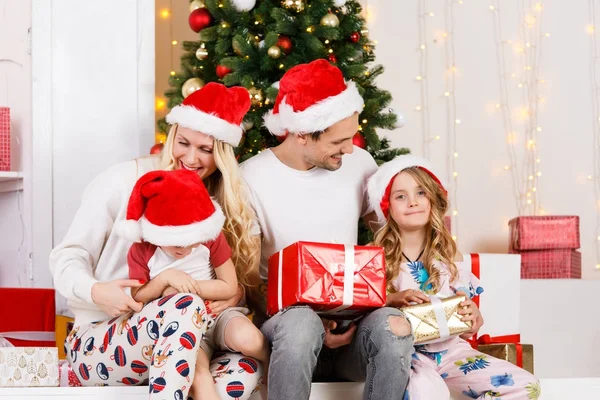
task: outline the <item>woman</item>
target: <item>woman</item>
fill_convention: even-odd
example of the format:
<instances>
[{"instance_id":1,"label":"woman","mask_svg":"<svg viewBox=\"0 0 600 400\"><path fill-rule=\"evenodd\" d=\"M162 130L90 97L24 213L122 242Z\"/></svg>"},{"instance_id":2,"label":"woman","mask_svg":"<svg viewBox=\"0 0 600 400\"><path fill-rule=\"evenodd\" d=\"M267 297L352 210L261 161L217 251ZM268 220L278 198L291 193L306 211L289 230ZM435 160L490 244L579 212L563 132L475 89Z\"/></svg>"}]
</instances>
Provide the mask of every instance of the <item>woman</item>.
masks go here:
<instances>
[{"instance_id":1,"label":"woman","mask_svg":"<svg viewBox=\"0 0 600 400\"><path fill-rule=\"evenodd\" d=\"M64 239L50 254L50 267L56 289L66 298L75 316L75 327L69 335L65 344L69 362L84 385L103 385L150 383L150 398L186 398L189 388L188 378L194 377L195 355L207 325L202 316L206 311L203 299L189 294L181 294L156 300L145 305L135 302L130 295L130 288L141 286L144 282L130 280L126 257L131 242L112 232L115 222L125 219L128 198L137 179L147 172L158 169L174 170L182 168L195 171L203 180L212 196L219 202L226 217L224 232L232 251L240 282L247 284L249 275L258 267L258 245L253 212L244 206L245 190L239 176L233 147L238 145L243 133L240 125L250 106L248 91L239 87L227 88L221 84L210 83L189 96L169 113L166 120L172 125L162 157L146 157L113 166L93 180L86 189L81 204ZM210 303L211 312L216 314L228 307L236 304L244 297L241 286L235 297L227 301ZM239 325L235 329L246 329L252 325L246 318L233 318L230 323ZM228 347L235 350L240 344L228 342ZM247 395L255 387L249 381ZM215 368L220 369L223 365L222 360ZM258 379L255 373L250 379Z\"/></svg>"}]
</instances>

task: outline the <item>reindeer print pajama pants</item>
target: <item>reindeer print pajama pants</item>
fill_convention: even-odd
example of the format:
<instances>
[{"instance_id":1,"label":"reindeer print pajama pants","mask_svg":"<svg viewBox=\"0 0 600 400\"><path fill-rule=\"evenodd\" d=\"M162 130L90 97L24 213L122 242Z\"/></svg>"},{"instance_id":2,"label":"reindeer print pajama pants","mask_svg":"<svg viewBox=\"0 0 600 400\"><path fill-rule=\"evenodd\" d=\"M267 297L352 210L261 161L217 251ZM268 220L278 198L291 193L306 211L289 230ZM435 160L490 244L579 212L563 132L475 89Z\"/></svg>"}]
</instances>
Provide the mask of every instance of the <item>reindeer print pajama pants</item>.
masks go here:
<instances>
[{"instance_id":1,"label":"reindeer print pajama pants","mask_svg":"<svg viewBox=\"0 0 600 400\"><path fill-rule=\"evenodd\" d=\"M65 346L68 360L83 386L149 385L149 399L186 400L194 374L197 352L210 318L206 314L204 302L199 296L181 293L155 300L148 304L138 313L129 313L110 320L75 327L68 337Z\"/></svg>"}]
</instances>

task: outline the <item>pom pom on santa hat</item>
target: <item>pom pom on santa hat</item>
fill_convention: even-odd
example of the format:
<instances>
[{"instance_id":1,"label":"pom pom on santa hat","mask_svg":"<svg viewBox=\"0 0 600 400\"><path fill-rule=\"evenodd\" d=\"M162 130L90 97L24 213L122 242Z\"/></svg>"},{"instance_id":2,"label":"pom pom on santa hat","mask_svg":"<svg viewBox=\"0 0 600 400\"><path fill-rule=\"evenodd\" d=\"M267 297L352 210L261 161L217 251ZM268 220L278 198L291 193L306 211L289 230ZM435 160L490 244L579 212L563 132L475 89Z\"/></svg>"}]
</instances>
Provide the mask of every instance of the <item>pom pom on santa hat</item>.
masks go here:
<instances>
[{"instance_id":1,"label":"pom pom on santa hat","mask_svg":"<svg viewBox=\"0 0 600 400\"><path fill-rule=\"evenodd\" d=\"M322 58L307 64L297 65L286 72L279 82L279 92L273 108L264 116L265 126L273 135L282 136L288 133L301 134L322 131L355 113L362 113L364 102L354 82L346 82L340 70Z\"/></svg>"},{"instance_id":2,"label":"pom pom on santa hat","mask_svg":"<svg viewBox=\"0 0 600 400\"><path fill-rule=\"evenodd\" d=\"M201 179L195 172L181 169L174 171L152 171L142 176L136 183L130 196L127 211L126 220L116 221L114 229L117 234L135 242L144 241L159 246L175 246L184 247L213 240L220 234L225 220L225 216L216 202L212 200Z\"/></svg>"},{"instance_id":3,"label":"pom pom on santa hat","mask_svg":"<svg viewBox=\"0 0 600 400\"><path fill-rule=\"evenodd\" d=\"M167 123L172 124L176 123L183 127L198 131L234 146L238 146L243 134L242 122L251 105L249 92L244 87L234 87L228 88L220 83L210 82L184 99L181 105L174 107L166 117Z\"/></svg>"},{"instance_id":4,"label":"pom pom on santa hat","mask_svg":"<svg viewBox=\"0 0 600 400\"><path fill-rule=\"evenodd\" d=\"M380 166L377 172L369 179L367 187L369 202L370 206L374 209L380 223L383 223L387 217L389 205L389 198L392 182L396 175L408 168L417 167L428 173L440 186L447 194L446 187L440 176L428 160L414 155L407 154L398 156L392 160Z\"/></svg>"}]
</instances>

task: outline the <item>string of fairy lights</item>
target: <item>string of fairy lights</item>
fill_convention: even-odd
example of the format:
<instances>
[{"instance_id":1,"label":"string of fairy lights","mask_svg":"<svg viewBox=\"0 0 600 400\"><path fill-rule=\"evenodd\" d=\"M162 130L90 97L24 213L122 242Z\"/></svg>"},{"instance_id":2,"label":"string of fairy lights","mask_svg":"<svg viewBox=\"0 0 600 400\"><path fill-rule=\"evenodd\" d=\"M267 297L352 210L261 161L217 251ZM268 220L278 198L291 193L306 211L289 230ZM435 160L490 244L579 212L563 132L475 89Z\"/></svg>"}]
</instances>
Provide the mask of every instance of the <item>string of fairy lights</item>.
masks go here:
<instances>
[{"instance_id":1,"label":"string of fairy lights","mask_svg":"<svg viewBox=\"0 0 600 400\"><path fill-rule=\"evenodd\" d=\"M509 158L509 162L503 169L511 174L513 190L519 215L544 215L544 210L540 202L539 189L539 179L542 175L540 168L541 159L538 155L538 140L543 129L538 123L540 106L546 99L541 95L540 87L546 83L540 76L543 40L551 35L544 33L542 21L544 6L541 2L534 2L530 0L518 0L518 31L515 40L503 38L503 12L500 0L493 0L489 6L492 15L496 48L500 95L500 100L495 107L501 111ZM515 112L513 100L510 95L515 84L520 91L518 102L523 105ZM525 145L524 155L520 158L519 146ZM509 59L508 54L512 54L513 58Z\"/></svg>"},{"instance_id":2,"label":"string of fairy lights","mask_svg":"<svg viewBox=\"0 0 600 400\"><path fill-rule=\"evenodd\" d=\"M589 175L587 179L593 181L594 189L596 218L595 229L596 242L595 245L596 269L600 271L600 92L600 82L597 71L598 62L600 61L600 57L598 53L598 43L596 31L596 0L588 0L588 9L590 25L586 29L590 37L590 49L591 53L590 62L590 74L592 94L592 101L593 131L592 135L593 151L593 164L595 175Z\"/></svg>"}]
</instances>

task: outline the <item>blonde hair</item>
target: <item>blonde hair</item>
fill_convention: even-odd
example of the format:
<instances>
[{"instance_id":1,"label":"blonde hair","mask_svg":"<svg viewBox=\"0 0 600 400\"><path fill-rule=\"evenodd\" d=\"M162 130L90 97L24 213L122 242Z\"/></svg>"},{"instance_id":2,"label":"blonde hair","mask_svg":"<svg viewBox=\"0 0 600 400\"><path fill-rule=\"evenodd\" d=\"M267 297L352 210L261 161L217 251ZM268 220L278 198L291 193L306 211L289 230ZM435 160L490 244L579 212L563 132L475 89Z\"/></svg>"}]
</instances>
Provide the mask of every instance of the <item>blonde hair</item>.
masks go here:
<instances>
[{"instance_id":1,"label":"blonde hair","mask_svg":"<svg viewBox=\"0 0 600 400\"><path fill-rule=\"evenodd\" d=\"M203 181L211 195L215 197L224 212L226 219L223 229L224 236L232 250L232 260L235 265L238 281L246 287L250 286L249 277L258 272L253 270L258 268L259 243L252 238L251 231L256 219L252 208L245 205L245 188L239 173L238 165L233 148L230 144L214 139L213 153L217 170ZM173 150L178 124L174 124L170 128L167 139L161 155L160 168L166 170L176 170L176 162L173 156Z\"/></svg>"},{"instance_id":2,"label":"blonde hair","mask_svg":"<svg viewBox=\"0 0 600 400\"><path fill-rule=\"evenodd\" d=\"M453 259L457 251L456 245L444 223L443 218L447 211L449 206L447 195L437 182L425 171L417 167L411 167L401 171L410 174L422 188L430 202L431 206L430 218L425 228L427 233L422 259L423 264L429 276L428 280L422 286L432 285L431 293L437 293L441 286L439 270L434 267L434 261L438 260L447 265L451 275L451 283L458 277L458 271ZM389 292L397 292L391 283L399 274L402 262L402 244L400 227L392 217L390 211L384 226L375 233L373 246L383 247L386 257L386 278Z\"/></svg>"}]
</instances>

